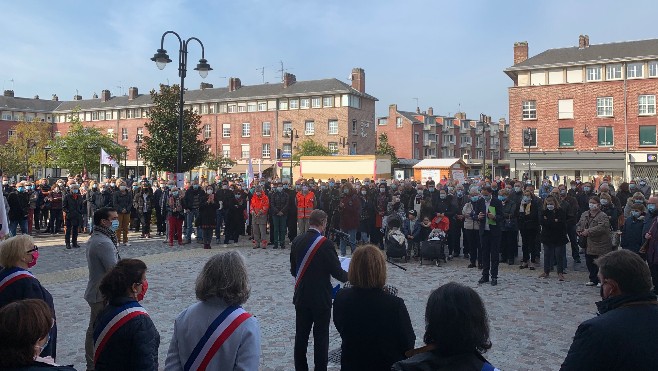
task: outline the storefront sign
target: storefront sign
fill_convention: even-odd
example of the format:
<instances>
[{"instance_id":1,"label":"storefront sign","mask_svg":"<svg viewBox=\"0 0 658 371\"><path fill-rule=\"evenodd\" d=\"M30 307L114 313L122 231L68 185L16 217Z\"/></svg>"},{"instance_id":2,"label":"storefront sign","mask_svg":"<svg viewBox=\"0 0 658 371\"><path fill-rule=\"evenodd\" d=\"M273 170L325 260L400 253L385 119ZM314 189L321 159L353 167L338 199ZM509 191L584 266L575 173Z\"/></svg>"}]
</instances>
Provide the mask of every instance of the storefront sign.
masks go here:
<instances>
[{"instance_id":1,"label":"storefront sign","mask_svg":"<svg viewBox=\"0 0 658 371\"><path fill-rule=\"evenodd\" d=\"M647 162L658 162L658 154L653 153L651 154L647 154Z\"/></svg>"}]
</instances>

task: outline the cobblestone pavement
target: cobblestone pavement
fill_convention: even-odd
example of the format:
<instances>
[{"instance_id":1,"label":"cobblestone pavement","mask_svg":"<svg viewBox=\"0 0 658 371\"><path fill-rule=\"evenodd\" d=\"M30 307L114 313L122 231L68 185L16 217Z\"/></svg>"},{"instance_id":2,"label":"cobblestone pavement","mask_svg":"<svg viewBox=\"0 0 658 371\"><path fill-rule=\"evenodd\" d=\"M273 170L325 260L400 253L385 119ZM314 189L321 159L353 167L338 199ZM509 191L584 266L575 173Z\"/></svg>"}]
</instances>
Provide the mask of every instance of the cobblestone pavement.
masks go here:
<instances>
[{"instance_id":1,"label":"cobblestone pavement","mask_svg":"<svg viewBox=\"0 0 658 371\"><path fill-rule=\"evenodd\" d=\"M485 355L492 363L502 370L557 370L565 356L576 328L580 322L595 315L594 303L598 297L598 289L585 287L586 273L570 269L565 282L558 282L555 276L547 280L536 278L540 271L519 270L517 266L501 265L498 286L478 285L479 271L466 268L467 262L459 257L439 267L411 262L404 264L406 272L389 265L388 282L397 287L408 308L417 337L416 346L422 345L424 306L431 290L450 281L460 282L476 289L484 299L490 319L493 348ZM247 262L252 286L251 296L244 307L258 318L262 334L261 370L293 370L294 314L292 303L292 279L289 273L289 250L253 250L246 239L240 244L228 246L243 252ZM148 266L149 290L143 304L153 319L161 335L160 362L162 368L170 340L174 319L181 310L195 302L194 281L203 264L212 255L229 248L214 244L212 250L203 250L197 243L171 249L159 239L143 240L132 238L132 246L121 248L122 257L141 257ZM39 264L32 270L54 296L58 319L58 362L73 365L79 370L84 370L84 334L87 326L89 309L83 297L87 281L87 271L83 244L81 249L63 249L63 237L38 239L37 243L41 246ZM330 330L330 351L340 349L340 339L332 323ZM312 340L307 358L312 363ZM339 370L338 364L330 364L332 370Z\"/></svg>"}]
</instances>

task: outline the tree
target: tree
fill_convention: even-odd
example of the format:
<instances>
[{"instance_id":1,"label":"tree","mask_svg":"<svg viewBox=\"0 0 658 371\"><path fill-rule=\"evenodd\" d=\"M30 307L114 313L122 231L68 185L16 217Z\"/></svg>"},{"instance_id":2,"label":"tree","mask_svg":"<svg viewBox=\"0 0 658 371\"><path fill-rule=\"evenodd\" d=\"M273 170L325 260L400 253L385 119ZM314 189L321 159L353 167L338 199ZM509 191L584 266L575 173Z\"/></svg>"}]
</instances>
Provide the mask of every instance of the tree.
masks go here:
<instances>
[{"instance_id":1,"label":"tree","mask_svg":"<svg viewBox=\"0 0 658 371\"><path fill-rule=\"evenodd\" d=\"M318 142L317 142L310 138L309 138L299 143L299 148L293 153L292 159L294 162L294 166L298 166L301 156L329 156L333 154L331 150L327 147Z\"/></svg>"},{"instance_id":2,"label":"tree","mask_svg":"<svg viewBox=\"0 0 658 371\"><path fill-rule=\"evenodd\" d=\"M124 151L123 147L116 143L111 136L103 133L99 128L83 126L76 114L70 116L71 125L67 134L54 140L52 146L52 153L53 159L57 166L63 168L68 169L71 174L79 174L86 170L93 172L100 167L100 154L102 149L115 159L119 159L121 155Z\"/></svg>"},{"instance_id":3,"label":"tree","mask_svg":"<svg viewBox=\"0 0 658 371\"><path fill-rule=\"evenodd\" d=\"M178 142L180 85L169 86L160 84L160 92L150 91L153 104L148 115L150 120L145 125L149 133L143 137L144 143L139 152L146 162L157 171L175 171L178 153ZM199 139L202 130L200 116L190 110L185 109L183 115L184 119L182 145L182 165L179 172L186 172L203 164L208 156L206 145L207 139Z\"/></svg>"},{"instance_id":4,"label":"tree","mask_svg":"<svg viewBox=\"0 0 658 371\"><path fill-rule=\"evenodd\" d=\"M33 170L36 168L42 168L46 166L46 154L43 148L51 144L51 124L36 119L30 122L22 121L13 127L14 134L7 142L5 148L8 152L3 155L8 156L7 159L9 161L7 170L12 169L11 173L22 174L34 174Z\"/></svg>"},{"instance_id":5,"label":"tree","mask_svg":"<svg viewBox=\"0 0 658 371\"><path fill-rule=\"evenodd\" d=\"M378 138L378 142L376 148L375 154L380 155L389 155L391 158L391 165L395 165L399 163L399 161L396 155L395 147L392 146L388 141L388 137L386 133L381 133Z\"/></svg>"},{"instance_id":6,"label":"tree","mask_svg":"<svg viewBox=\"0 0 658 371\"><path fill-rule=\"evenodd\" d=\"M234 166L236 162L229 158L222 155L224 154L219 154L215 155L209 155L205 162L206 166L210 169L218 170L216 171L221 174L222 169L226 168L230 168Z\"/></svg>"}]
</instances>

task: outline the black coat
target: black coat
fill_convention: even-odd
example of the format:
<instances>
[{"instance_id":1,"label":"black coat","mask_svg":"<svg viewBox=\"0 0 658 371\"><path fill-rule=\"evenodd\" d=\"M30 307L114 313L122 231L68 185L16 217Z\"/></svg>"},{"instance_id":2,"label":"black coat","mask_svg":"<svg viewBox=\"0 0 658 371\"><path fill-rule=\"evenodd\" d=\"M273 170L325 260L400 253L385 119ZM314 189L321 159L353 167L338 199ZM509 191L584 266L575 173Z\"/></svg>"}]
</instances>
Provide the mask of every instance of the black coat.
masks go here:
<instances>
[{"instance_id":1,"label":"black coat","mask_svg":"<svg viewBox=\"0 0 658 371\"><path fill-rule=\"evenodd\" d=\"M537 230L540 228L541 206L541 202L538 198L533 197L531 201L530 211L529 215L525 213L525 209L526 205L522 204L519 207L523 206L523 210L519 211L518 218L519 230Z\"/></svg>"},{"instance_id":2,"label":"black coat","mask_svg":"<svg viewBox=\"0 0 658 371\"><path fill-rule=\"evenodd\" d=\"M106 370L110 371L135 370L154 371L158 370L158 350L160 342L160 336L149 316L140 315L132 318L119 328L108 340L95 365L95 370L100 371ZM98 317L94 326L95 332L100 331L96 328L102 323L107 322L106 316L111 316L115 309L135 299L125 297L109 303Z\"/></svg>"},{"instance_id":3,"label":"black coat","mask_svg":"<svg viewBox=\"0 0 658 371\"><path fill-rule=\"evenodd\" d=\"M347 282L347 273L341 267L334 244L331 240L327 239L318 250L309 264L302 279L294 293L293 302L296 306L307 308L314 308L323 309L331 307L331 295L333 289L330 282L330 277L333 277L339 281L343 282ZM319 235L317 231L313 229L309 229L306 233L295 238L292 242L290 256L290 272L293 277L296 277L298 265L303 259L307 249L317 237Z\"/></svg>"},{"instance_id":4,"label":"black coat","mask_svg":"<svg viewBox=\"0 0 658 371\"><path fill-rule=\"evenodd\" d=\"M76 371L76 369L71 366L55 366L40 362L33 361L31 365L23 367L14 368L8 369L2 369L5 371Z\"/></svg>"},{"instance_id":5,"label":"black coat","mask_svg":"<svg viewBox=\"0 0 658 371\"><path fill-rule=\"evenodd\" d=\"M393 363L405 358L404 353L414 347L415 336L408 312L403 300L380 289L345 288L339 291L334 301L333 314L333 321L342 339L341 352L341 370L345 371L352 370L390 370Z\"/></svg>"},{"instance_id":6,"label":"black coat","mask_svg":"<svg viewBox=\"0 0 658 371\"><path fill-rule=\"evenodd\" d=\"M627 218L622 229L621 242L620 244L623 249L628 249L635 252L638 252L643 242L643 234L642 232L644 224L644 216L640 216L639 218L635 218L632 216Z\"/></svg>"},{"instance_id":7,"label":"black coat","mask_svg":"<svg viewBox=\"0 0 658 371\"><path fill-rule=\"evenodd\" d=\"M502 203L499 199L492 197L490 203L490 207L494 207L496 212L495 215L495 220L496 224L490 224L489 228L492 234L501 234L501 226L504 220L504 216L502 211L503 207ZM479 222L479 231L481 235L484 233L486 226L487 214L489 211L486 206L485 200L481 196L475 204L474 207L475 214L477 215L481 212L484 213L484 218L480 224Z\"/></svg>"},{"instance_id":8,"label":"black coat","mask_svg":"<svg viewBox=\"0 0 658 371\"><path fill-rule=\"evenodd\" d=\"M655 337L658 332L658 307L655 295L647 293L643 295L623 295L612 297L597 303L600 315L584 322L579 325L570 348L560 370L595 371L618 370L651 371L656 370L658 363L658 342Z\"/></svg>"},{"instance_id":9,"label":"black coat","mask_svg":"<svg viewBox=\"0 0 658 371\"><path fill-rule=\"evenodd\" d=\"M553 210L543 210L540 221L541 227L541 242L546 245L557 246L565 245L568 241L566 223L566 212L561 208L557 208Z\"/></svg>"},{"instance_id":10,"label":"black coat","mask_svg":"<svg viewBox=\"0 0 658 371\"><path fill-rule=\"evenodd\" d=\"M13 191L7 195L7 201L9 208L8 218L10 221L15 220L23 220L27 219L29 203L29 195L27 192L23 192Z\"/></svg>"},{"instance_id":11,"label":"black coat","mask_svg":"<svg viewBox=\"0 0 658 371\"><path fill-rule=\"evenodd\" d=\"M440 356L432 352L426 352L418 354L410 358L394 364L391 370L396 371L481 371L485 362L488 363L482 355L474 351L475 352L449 356Z\"/></svg>"},{"instance_id":12,"label":"black coat","mask_svg":"<svg viewBox=\"0 0 658 371\"><path fill-rule=\"evenodd\" d=\"M196 226L203 228L215 228L216 226L217 213L216 211L219 206L218 204L214 202L208 203L207 199L199 206L199 216L196 221Z\"/></svg>"},{"instance_id":13,"label":"black coat","mask_svg":"<svg viewBox=\"0 0 658 371\"><path fill-rule=\"evenodd\" d=\"M82 225L83 218L84 204L84 196L80 195L79 193L74 195L70 193L64 196L62 204L62 209L66 214L66 218L67 222L70 221L72 226L77 226Z\"/></svg>"}]
</instances>

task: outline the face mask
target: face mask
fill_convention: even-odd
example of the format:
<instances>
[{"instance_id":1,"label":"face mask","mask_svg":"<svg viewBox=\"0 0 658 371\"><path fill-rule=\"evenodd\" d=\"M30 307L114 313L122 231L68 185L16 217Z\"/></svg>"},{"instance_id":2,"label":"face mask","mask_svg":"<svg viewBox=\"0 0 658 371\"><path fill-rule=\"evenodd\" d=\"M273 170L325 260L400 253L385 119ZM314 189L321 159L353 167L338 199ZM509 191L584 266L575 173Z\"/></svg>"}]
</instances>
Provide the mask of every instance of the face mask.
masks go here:
<instances>
[{"instance_id":1,"label":"face mask","mask_svg":"<svg viewBox=\"0 0 658 371\"><path fill-rule=\"evenodd\" d=\"M349 193L349 189L344 189L343 192L344 194L348 194Z\"/></svg>"},{"instance_id":2,"label":"face mask","mask_svg":"<svg viewBox=\"0 0 658 371\"><path fill-rule=\"evenodd\" d=\"M256 197L257 196L260 196L261 194L261 192L255 192Z\"/></svg>"},{"instance_id":3,"label":"face mask","mask_svg":"<svg viewBox=\"0 0 658 371\"><path fill-rule=\"evenodd\" d=\"M636 188L636 184L629 184L629 188L631 189L635 189Z\"/></svg>"},{"instance_id":4,"label":"face mask","mask_svg":"<svg viewBox=\"0 0 658 371\"><path fill-rule=\"evenodd\" d=\"M583 187L583 190L586 192L588 192L592 189L589 187Z\"/></svg>"},{"instance_id":5,"label":"face mask","mask_svg":"<svg viewBox=\"0 0 658 371\"><path fill-rule=\"evenodd\" d=\"M495 190L494 191L498 189L498 188L499 187L495 186L490 187L493 189L491 190Z\"/></svg>"},{"instance_id":6,"label":"face mask","mask_svg":"<svg viewBox=\"0 0 658 371\"><path fill-rule=\"evenodd\" d=\"M78 189L73 189L72 192L73 194L77 194L79 192Z\"/></svg>"},{"instance_id":7,"label":"face mask","mask_svg":"<svg viewBox=\"0 0 658 371\"><path fill-rule=\"evenodd\" d=\"M522 201L527 203L528 202L530 201L530 197L528 196L523 196Z\"/></svg>"},{"instance_id":8,"label":"face mask","mask_svg":"<svg viewBox=\"0 0 658 371\"><path fill-rule=\"evenodd\" d=\"M508 198L505 196L504 196L499 195L498 198L500 201L504 201Z\"/></svg>"},{"instance_id":9,"label":"face mask","mask_svg":"<svg viewBox=\"0 0 658 371\"><path fill-rule=\"evenodd\" d=\"M635 204L642 204L643 202L643 200L639 200L637 199L633 201Z\"/></svg>"},{"instance_id":10,"label":"face mask","mask_svg":"<svg viewBox=\"0 0 658 371\"><path fill-rule=\"evenodd\" d=\"M576 190L578 188L575 186L571 186L572 191L573 190Z\"/></svg>"},{"instance_id":11,"label":"face mask","mask_svg":"<svg viewBox=\"0 0 658 371\"><path fill-rule=\"evenodd\" d=\"M134 186L132 187L133 191L137 191L139 187L138 186Z\"/></svg>"},{"instance_id":12,"label":"face mask","mask_svg":"<svg viewBox=\"0 0 658 371\"><path fill-rule=\"evenodd\" d=\"M176 197L177 195L178 197L179 192L178 191L174 191L173 190L172 195Z\"/></svg>"},{"instance_id":13,"label":"face mask","mask_svg":"<svg viewBox=\"0 0 658 371\"><path fill-rule=\"evenodd\" d=\"M393 184L392 186L391 184L391 188L394 190L398 189L397 188L397 185Z\"/></svg>"},{"instance_id":14,"label":"face mask","mask_svg":"<svg viewBox=\"0 0 658 371\"><path fill-rule=\"evenodd\" d=\"M479 200L479 196L472 196L471 199L472 202L477 202Z\"/></svg>"},{"instance_id":15,"label":"face mask","mask_svg":"<svg viewBox=\"0 0 658 371\"><path fill-rule=\"evenodd\" d=\"M560 195L566 195L567 191L566 193L566 190L563 189L559 191Z\"/></svg>"},{"instance_id":16,"label":"face mask","mask_svg":"<svg viewBox=\"0 0 658 371\"><path fill-rule=\"evenodd\" d=\"M379 188L380 193L385 193L386 189L384 188Z\"/></svg>"},{"instance_id":17,"label":"face mask","mask_svg":"<svg viewBox=\"0 0 658 371\"><path fill-rule=\"evenodd\" d=\"M554 210L555 206L556 205L551 204L547 204L546 206L547 210Z\"/></svg>"},{"instance_id":18,"label":"face mask","mask_svg":"<svg viewBox=\"0 0 658 371\"><path fill-rule=\"evenodd\" d=\"M198 189L199 185L198 184L194 184L196 185L193 185L193 189Z\"/></svg>"},{"instance_id":19,"label":"face mask","mask_svg":"<svg viewBox=\"0 0 658 371\"><path fill-rule=\"evenodd\" d=\"M207 190L206 193L210 195L211 194L213 194L213 190L211 189Z\"/></svg>"},{"instance_id":20,"label":"face mask","mask_svg":"<svg viewBox=\"0 0 658 371\"><path fill-rule=\"evenodd\" d=\"M492 197L491 195L484 195L483 197L486 201L490 201Z\"/></svg>"},{"instance_id":21,"label":"face mask","mask_svg":"<svg viewBox=\"0 0 658 371\"><path fill-rule=\"evenodd\" d=\"M3 181L2 184L4 185L8 185L8 181Z\"/></svg>"},{"instance_id":22,"label":"face mask","mask_svg":"<svg viewBox=\"0 0 658 371\"><path fill-rule=\"evenodd\" d=\"M602 199L600 200L602 205L606 205L608 204L608 200L604 199Z\"/></svg>"},{"instance_id":23,"label":"face mask","mask_svg":"<svg viewBox=\"0 0 658 371\"><path fill-rule=\"evenodd\" d=\"M631 213L633 217L637 218L639 217L641 213L638 211L632 211Z\"/></svg>"},{"instance_id":24,"label":"face mask","mask_svg":"<svg viewBox=\"0 0 658 371\"><path fill-rule=\"evenodd\" d=\"M289 187L289 185L288 184L284 184L283 187L284 189L288 189Z\"/></svg>"},{"instance_id":25,"label":"face mask","mask_svg":"<svg viewBox=\"0 0 658 371\"><path fill-rule=\"evenodd\" d=\"M306 191L307 193L309 189L308 186L302 186L302 192L306 193Z\"/></svg>"},{"instance_id":26,"label":"face mask","mask_svg":"<svg viewBox=\"0 0 658 371\"><path fill-rule=\"evenodd\" d=\"M654 212L656 208L655 204L648 204L647 207L648 211L652 213Z\"/></svg>"},{"instance_id":27,"label":"face mask","mask_svg":"<svg viewBox=\"0 0 658 371\"><path fill-rule=\"evenodd\" d=\"M281 192L283 191L283 187L282 186L278 186L276 189L277 192Z\"/></svg>"},{"instance_id":28,"label":"face mask","mask_svg":"<svg viewBox=\"0 0 658 371\"><path fill-rule=\"evenodd\" d=\"M646 182L642 181L638 184L640 184L640 186L645 186L646 184Z\"/></svg>"},{"instance_id":29,"label":"face mask","mask_svg":"<svg viewBox=\"0 0 658 371\"><path fill-rule=\"evenodd\" d=\"M589 203L588 206L589 204L589 209L592 210L596 210L598 208L598 204L594 203Z\"/></svg>"},{"instance_id":30,"label":"face mask","mask_svg":"<svg viewBox=\"0 0 658 371\"><path fill-rule=\"evenodd\" d=\"M514 187L514 191L518 193L519 192L521 191L521 187Z\"/></svg>"},{"instance_id":31,"label":"face mask","mask_svg":"<svg viewBox=\"0 0 658 371\"><path fill-rule=\"evenodd\" d=\"M435 187L429 187L429 192L434 192L435 191Z\"/></svg>"},{"instance_id":32,"label":"face mask","mask_svg":"<svg viewBox=\"0 0 658 371\"><path fill-rule=\"evenodd\" d=\"M463 195L463 191L457 191L456 193L459 198L461 198Z\"/></svg>"},{"instance_id":33,"label":"face mask","mask_svg":"<svg viewBox=\"0 0 658 371\"><path fill-rule=\"evenodd\" d=\"M37 261L39 256L39 252L38 250L31 253L32 258L33 258L31 262L27 263L28 268L30 268L34 267L37 263Z\"/></svg>"},{"instance_id":34,"label":"face mask","mask_svg":"<svg viewBox=\"0 0 658 371\"><path fill-rule=\"evenodd\" d=\"M451 192L454 190L454 187L447 187L448 191Z\"/></svg>"},{"instance_id":35,"label":"face mask","mask_svg":"<svg viewBox=\"0 0 658 371\"><path fill-rule=\"evenodd\" d=\"M120 186L119 185L119 189L122 191L125 191L126 190L126 186L122 186L124 185Z\"/></svg>"},{"instance_id":36,"label":"face mask","mask_svg":"<svg viewBox=\"0 0 658 371\"><path fill-rule=\"evenodd\" d=\"M18 192L24 192L25 188L23 187L19 187L17 188Z\"/></svg>"},{"instance_id":37,"label":"face mask","mask_svg":"<svg viewBox=\"0 0 658 371\"><path fill-rule=\"evenodd\" d=\"M362 190L361 193L361 194L365 196L366 194L367 196L367 191L366 190Z\"/></svg>"},{"instance_id":38,"label":"face mask","mask_svg":"<svg viewBox=\"0 0 658 371\"><path fill-rule=\"evenodd\" d=\"M440 199L446 199L447 195L445 194L440 194Z\"/></svg>"},{"instance_id":39,"label":"face mask","mask_svg":"<svg viewBox=\"0 0 658 371\"><path fill-rule=\"evenodd\" d=\"M238 194L236 194L235 197L236 199L240 199L241 196Z\"/></svg>"},{"instance_id":40,"label":"face mask","mask_svg":"<svg viewBox=\"0 0 658 371\"><path fill-rule=\"evenodd\" d=\"M417 190L417 194L420 195L424 194L423 193L423 191L421 190Z\"/></svg>"},{"instance_id":41,"label":"face mask","mask_svg":"<svg viewBox=\"0 0 658 371\"><path fill-rule=\"evenodd\" d=\"M141 293L138 293L137 296L137 300L138 302L143 300L148 289L148 281L145 279L142 284L142 289Z\"/></svg>"},{"instance_id":42,"label":"face mask","mask_svg":"<svg viewBox=\"0 0 658 371\"><path fill-rule=\"evenodd\" d=\"M113 232L114 231L118 230L119 226L119 220L117 219L113 220L112 219L110 228Z\"/></svg>"}]
</instances>

